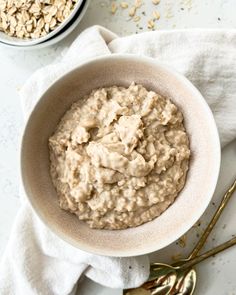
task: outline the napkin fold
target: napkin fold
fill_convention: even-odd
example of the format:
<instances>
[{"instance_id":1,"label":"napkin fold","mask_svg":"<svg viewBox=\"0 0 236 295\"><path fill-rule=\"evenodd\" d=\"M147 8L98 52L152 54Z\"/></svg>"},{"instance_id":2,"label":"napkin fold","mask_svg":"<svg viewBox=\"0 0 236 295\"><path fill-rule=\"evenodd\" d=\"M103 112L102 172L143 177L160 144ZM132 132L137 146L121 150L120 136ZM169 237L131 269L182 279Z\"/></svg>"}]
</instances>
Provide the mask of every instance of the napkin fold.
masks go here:
<instances>
[{"instance_id":1,"label":"napkin fold","mask_svg":"<svg viewBox=\"0 0 236 295\"><path fill-rule=\"evenodd\" d=\"M222 147L236 138L236 30L203 30L199 29L149 32L120 38L103 27L94 26L81 33L67 51L60 61L39 70L26 82L20 93L24 113L26 119L36 102L47 87L63 74L83 62L93 57L117 53L126 53L150 56L170 66L186 76L202 93L212 110L218 127ZM72 294L74 287L78 280L83 274L95 281L106 286L117 288L128 288L138 286L146 280L149 274L149 263L148 256L143 256L127 258L118 258L94 255L80 250L68 244L56 236L40 221L31 208L22 190L22 204L15 221L9 241L0 266L0 295L19 294L33 295L63 295Z\"/></svg>"}]
</instances>

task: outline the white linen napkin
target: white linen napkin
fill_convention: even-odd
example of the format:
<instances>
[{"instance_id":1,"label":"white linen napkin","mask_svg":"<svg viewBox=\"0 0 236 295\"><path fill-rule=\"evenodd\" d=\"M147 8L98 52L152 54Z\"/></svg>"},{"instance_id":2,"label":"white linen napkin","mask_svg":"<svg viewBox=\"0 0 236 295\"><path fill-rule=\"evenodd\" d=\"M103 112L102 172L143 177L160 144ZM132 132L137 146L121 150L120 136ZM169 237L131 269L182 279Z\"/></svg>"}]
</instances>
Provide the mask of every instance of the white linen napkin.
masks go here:
<instances>
[{"instance_id":1,"label":"white linen napkin","mask_svg":"<svg viewBox=\"0 0 236 295\"><path fill-rule=\"evenodd\" d=\"M236 30L202 30L198 29L190 30L162 31L151 32L120 38L104 28L95 25L83 32L73 43L59 63L55 63L37 71L26 83L21 91L22 105L26 117L39 97L52 82L67 71L90 58L96 56L117 53L125 53L145 55L153 57L175 69L189 78L204 96L212 110L218 127L222 146L227 144L236 137ZM79 278L83 274L97 282L110 287L119 288L127 288L137 286L147 279L149 272L149 261L147 256L142 256L130 258L114 258L94 255L81 251L66 243L56 236L48 229L44 225L33 212L26 199L22 197L22 205L16 218L8 244L0 266L0 295L19 294L65 295L70 293Z\"/></svg>"}]
</instances>

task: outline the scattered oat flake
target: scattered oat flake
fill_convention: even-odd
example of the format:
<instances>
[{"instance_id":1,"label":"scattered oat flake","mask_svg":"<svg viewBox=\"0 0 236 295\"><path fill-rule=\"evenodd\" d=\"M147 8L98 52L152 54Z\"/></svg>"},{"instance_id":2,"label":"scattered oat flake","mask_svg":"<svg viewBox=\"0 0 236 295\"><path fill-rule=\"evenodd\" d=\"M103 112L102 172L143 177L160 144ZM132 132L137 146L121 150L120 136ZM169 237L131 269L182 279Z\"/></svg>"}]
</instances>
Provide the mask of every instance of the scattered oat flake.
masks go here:
<instances>
[{"instance_id":1,"label":"scattered oat flake","mask_svg":"<svg viewBox=\"0 0 236 295\"><path fill-rule=\"evenodd\" d=\"M132 19L136 22L140 21L141 17L140 19L140 16L136 16Z\"/></svg>"},{"instance_id":2,"label":"scattered oat flake","mask_svg":"<svg viewBox=\"0 0 236 295\"><path fill-rule=\"evenodd\" d=\"M192 1L193 0L182 0L181 2L182 6L183 4L187 10L188 9L189 12L192 8L192 4L193 6Z\"/></svg>"},{"instance_id":3,"label":"scattered oat flake","mask_svg":"<svg viewBox=\"0 0 236 295\"><path fill-rule=\"evenodd\" d=\"M184 248L186 245L186 237L187 239L186 235L183 235L179 240L178 242L180 247Z\"/></svg>"},{"instance_id":4,"label":"scattered oat flake","mask_svg":"<svg viewBox=\"0 0 236 295\"><path fill-rule=\"evenodd\" d=\"M117 10L117 6L115 2L112 2L111 9L112 14L115 14Z\"/></svg>"},{"instance_id":5,"label":"scattered oat flake","mask_svg":"<svg viewBox=\"0 0 236 295\"><path fill-rule=\"evenodd\" d=\"M121 2L121 5L120 3L121 8L125 9L129 7L127 6L129 6L127 2Z\"/></svg>"},{"instance_id":6,"label":"scattered oat flake","mask_svg":"<svg viewBox=\"0 0 236 295\"><path fill-rule=\"evenodd\" d=\"M160 13L157 11L153 11L153 16L155 20L159 20L160 18Z\"/></svg>"},{"instance_id":7,"label":"scattered oat flake","mask_svg":"<svg viewBox=\"0 0 236 295\"><path fill-rule=\"evenodd\" d=\"M153 29L155 26L154 22L152 21L154 20L149 20L148 23L148 27L149 29Z\"/></svg>"},{"instance_id":8,"label":"scattered oat flake","mask_svg":"<svg viewBox=\"0 0 236 295\"><path fill-rule=\"evenodd\" d=\"M158 5L160 2L160 0L152 0L152 2L154 5Z\"/></svg>"},{"instance_id":9,"label":"scattered oat flake","mask_svg":"<svg viewBox=\"0 0 236 295\"><path fill-rule=\"evenodd\" d=\"M135 15L136 11L136 7L135 6L131 7L131 9L129 11L129 16L133 17Z\"/></svg>"},{"instance_id":10,"label":"scattered oat flake","mask_svg":"<svg viewBox=\"0 0 236 295\"><path fill-rule=\"evenodd\" d=\"M135 0L135 4L133 5L137 8L140 8L141 7L143 3L142 4L142 0Z\"/></svg>"}]
</instances>

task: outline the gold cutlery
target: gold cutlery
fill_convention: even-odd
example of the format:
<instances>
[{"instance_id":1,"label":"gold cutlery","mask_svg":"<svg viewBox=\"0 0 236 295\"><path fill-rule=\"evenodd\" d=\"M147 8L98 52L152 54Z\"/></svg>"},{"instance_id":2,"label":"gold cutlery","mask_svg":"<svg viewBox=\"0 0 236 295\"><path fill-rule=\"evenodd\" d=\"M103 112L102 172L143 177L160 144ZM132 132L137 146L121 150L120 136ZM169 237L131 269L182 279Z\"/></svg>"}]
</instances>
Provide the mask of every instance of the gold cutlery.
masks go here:
<instances>
[{"instance_id":1,"label":"gold cutlery","mask_svg":"<svg viewBox=\"0 0 236 295\"><path fill-rule=\"evenodd\" d=\"M224 195L220 204L211 220L197 244L194 248L190 255L186 259L182 259L175 263L171 265L166 264L162 263L153 263L150 268L150 275L148 281L138 288L124 290L123 294L126 295L146 294L159 295L172 295L176 294L187 295L192 295L195 289L197 278L196 271L192 267L197 264L211 256L216 254L236 244L236 237L228 241L201 255L197 255L202 248L228 202L231 197L236 189L236 179Z\"/></svg>"}]
</instances>

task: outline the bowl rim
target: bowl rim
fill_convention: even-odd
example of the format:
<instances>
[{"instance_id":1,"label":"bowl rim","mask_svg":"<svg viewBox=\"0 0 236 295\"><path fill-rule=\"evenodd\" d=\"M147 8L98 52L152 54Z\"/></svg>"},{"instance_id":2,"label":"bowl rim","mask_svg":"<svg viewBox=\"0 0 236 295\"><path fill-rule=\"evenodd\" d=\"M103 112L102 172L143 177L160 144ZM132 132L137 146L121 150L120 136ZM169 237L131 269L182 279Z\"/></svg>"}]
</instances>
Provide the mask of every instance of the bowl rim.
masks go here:
<instances>
[{"instance_id":1,"label":"bowl rim","mask_svg":"<svg viewBox=\"0 0 236 295\"><path fill-rule=\"evenodd\" d=\"M73 9L67 18L57 26L54 30L50 32L46 35L42 37L34 39L18 39L17 37L13 37L9 36L9 40L2 38L0 33L0 41L0 42L4 43L7 45L19 47L25 48L23 47L33 46L45 42L49 39L50 39L57 34L71 21L78 11L85 0L77 0L77 1ZM2 32L1 33L7 35L6 33Z\"/></svg>"},{"instance_id":2,"label":"bowl rim","mask_svg":"<svg viewBox=\"0 0 236 295\"><path fill-rule=\"evenodd\" d=\"M98 57L91 58L67 71L50 85L45 90L32 108L27 117L21 137L20 154L20 180L26 196L33 210L46 227L54 233L58 237L67 243L81 250L98 255L117 257L127 257L143 255L160 250L168 246L179 238L192 228L192 227L199 219L203 214L208 206L213 196L217 183L220 170L221 158L221 148L219 134L213 114L210 108L200 92L186 77L175 70L151 57L141 55L122 53L123 54L115 53L116 54L98 56ZM65 78L74 71L78 71L80 67L93 65L93 63L100 62L104 60L111 60L121 60L119 59L136 61L138 60L145 63L153 63L179 80L184 86L190 90L193 96L197 97L205 110L208 114L211 125L212 133L214 133L215 149L214 168L212 180L211 184L208 185L209 189L205 199L205 203L201 206L201 210L196 210L193 218L190 222L186 222L176 233L174 237L172 236L165 240L165 242L159 243L159 247L151 246L145 246L145 251L143 248L134 250L134 249L122 251L113 249L109 250L100 250L94 249L92 245L88 245L80 244L78 240L76 242L67 235L64 235L55 224L49 224L47 220L40 211L37 210L37 206L27 193L25 183L25 179L22 167L23 159L22 159L24 143L24 138L26 137L27 127L40 101L46 94L50 88Z\"/></svg>"}]
</instances>

